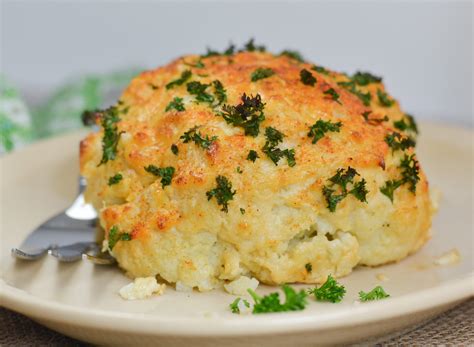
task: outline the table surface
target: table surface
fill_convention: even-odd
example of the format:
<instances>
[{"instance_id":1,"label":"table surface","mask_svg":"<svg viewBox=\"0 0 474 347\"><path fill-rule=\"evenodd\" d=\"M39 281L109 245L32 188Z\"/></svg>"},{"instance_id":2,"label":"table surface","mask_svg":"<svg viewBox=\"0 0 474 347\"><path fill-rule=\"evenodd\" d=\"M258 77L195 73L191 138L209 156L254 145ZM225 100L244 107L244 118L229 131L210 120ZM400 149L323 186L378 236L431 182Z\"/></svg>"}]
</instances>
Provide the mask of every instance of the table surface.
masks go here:
<instances>
[{"instance_id":1,"label":"table surface","mask_svg":"<svg viewBox=\"0 0 474 347\"><path fill-rule=\"evenodd\" d=\"M431 320L388 336L364 341L354 345L355 346L423 345L463 345L465 346L474 344L474 298L471 298L452 309ZM22 315L0 307L0 346L82 346L90 346L90 345L55 332L41 325Z\"/></svg>"}]
</instances>

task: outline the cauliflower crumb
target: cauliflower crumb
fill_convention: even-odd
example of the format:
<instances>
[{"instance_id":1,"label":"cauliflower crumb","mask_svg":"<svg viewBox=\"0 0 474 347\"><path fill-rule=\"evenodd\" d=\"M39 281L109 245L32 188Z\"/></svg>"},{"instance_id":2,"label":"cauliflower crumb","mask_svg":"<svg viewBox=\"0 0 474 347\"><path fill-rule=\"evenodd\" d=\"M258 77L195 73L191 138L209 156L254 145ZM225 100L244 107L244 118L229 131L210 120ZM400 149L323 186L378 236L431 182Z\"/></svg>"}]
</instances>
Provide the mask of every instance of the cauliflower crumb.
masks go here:
<instances>
[{"instance_id":1,"label":"cauliflower crumb","mask_svg":"<svg viewBox=\"0 0 474 347\"><path fill-rule=\"evenodd\" d=\"M224 287L227 292L234 295L244 295L248 293L246 289L251 289L255 291L259 284L259 282L257 279L244 276L240 276L238 279L231 282L227 284L224 284Z\"/></svg>"},{"instance_id":2,"label":"cauliflower crumb","mask_svg":"<svg viewBox=\"0 0 474 347\"><path fill-rule=\"evenodd\" d=\"M380 273L376 275L376 278L381 281L385 281L384 282L389 280L389 277L384 274Z\"/></svg>"},{"instance_id":3,"label":"cauliflower crumb","mask_svg":"<svg viewBox=\"0 0 474 347\"><path fill-rule=\"evenodd\" d=\"M440 256L435 259L434 264L442 266L449 265L451 265L459 263L461 257L459 252L457 249L453 249L447 252L446 252Z\"/></svg>"},{"instance_id":4,"label":"cauliflower crumb","mask_svg":"<svg viewBox=\"0 0 474 347\"><path fill-rule=\"evenodd\" d=\"M158 284L155 277L139 278L134 279L134 282L128 284L123 287L119 290L119 293L122 298L126 300L131 300L144 299L153 295L162 295L166 287L166 284Z\"/></svg>"}]
</instances>

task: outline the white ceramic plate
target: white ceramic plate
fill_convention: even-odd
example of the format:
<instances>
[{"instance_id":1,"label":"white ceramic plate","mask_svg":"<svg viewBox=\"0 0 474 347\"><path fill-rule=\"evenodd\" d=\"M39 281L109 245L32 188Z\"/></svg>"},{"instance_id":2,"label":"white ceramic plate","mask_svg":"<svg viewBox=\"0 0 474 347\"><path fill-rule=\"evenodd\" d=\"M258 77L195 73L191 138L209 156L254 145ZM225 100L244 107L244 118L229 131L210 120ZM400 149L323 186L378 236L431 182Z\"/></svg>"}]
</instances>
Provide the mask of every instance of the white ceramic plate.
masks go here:
<instances>
[{"instance_id":1,"label":"white ceramic plate","mask_svg":"<svg viewBox=\"0 0 474 347\"><path fill-rule=\"evenodd\" d=\"M349 342L387 333L412 325L451 307L474 293L472 216L473 158L472 150L473 131L444 126L423 124L418 153L432 185L443 192L440 211L434 221L433 238L421 251L399 263L376 268L359 268L341 281L347 287L347 294L343 302L338 304L312 302L305 311L290 313L240 316L230 313L228 306L234 297L221 291L205 293L179 293L168 287L165 295L141 301L124 301L117 294L118 289L130 281L116 267L95 266L86 261L70 264L59 263L51 255L38 262L15 261L10 255L10 248L20 243L30 230L48 217L66 207L74 199L76 187L78 142L85 133L75 133L36 144L1 159L1 303L8 308L18 311L61 333L89 342L104 345L158 344L162 346L190 345L251 346L308 345ZM375 302L354 304L358 291L371 289L380 283L391 294L391 298ZM462 259L457 265L437 266L432 263L436 257L452 249L458 249ZM258 292L265 293L276 289L269 287L259 287ZM383 283L377 278L377 274L384 274L389 279Z\"/></svg>"}]
</instances>

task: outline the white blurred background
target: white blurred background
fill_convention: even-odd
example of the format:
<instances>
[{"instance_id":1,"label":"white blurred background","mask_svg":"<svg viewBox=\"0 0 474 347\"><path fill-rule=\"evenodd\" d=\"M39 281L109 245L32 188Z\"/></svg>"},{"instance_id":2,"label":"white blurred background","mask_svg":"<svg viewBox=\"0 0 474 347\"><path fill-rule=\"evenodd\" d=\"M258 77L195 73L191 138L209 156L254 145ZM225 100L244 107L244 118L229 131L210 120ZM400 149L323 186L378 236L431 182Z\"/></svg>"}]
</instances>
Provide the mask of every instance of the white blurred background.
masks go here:
<instances>
[{"instance_id":1,"label":"white blurred background","mask_svg":"<svg viewBox=\"0 0 474 347\"><path fill-rule=\"evenodd\" d=\"M240 44L252 37L272 51L278 52L286 48L298 49L307 59L331 68L352 73L358 69L367 70L383 76L390 92L401 101L402 107L419 118L445 121L473 127L472 101L473 91L473 32L472 28L473 6L472 1L427 2L383 1L315 2L305 1L279 2L271 1L177 2L45 1L1 1L1 70L20 90L30 103L39 102L60 84L84 73L104 73L131 66L149 68L157 66L185 53L204 53L207 46L222 50L231 41Z\"/></svg>"}]
</instances>

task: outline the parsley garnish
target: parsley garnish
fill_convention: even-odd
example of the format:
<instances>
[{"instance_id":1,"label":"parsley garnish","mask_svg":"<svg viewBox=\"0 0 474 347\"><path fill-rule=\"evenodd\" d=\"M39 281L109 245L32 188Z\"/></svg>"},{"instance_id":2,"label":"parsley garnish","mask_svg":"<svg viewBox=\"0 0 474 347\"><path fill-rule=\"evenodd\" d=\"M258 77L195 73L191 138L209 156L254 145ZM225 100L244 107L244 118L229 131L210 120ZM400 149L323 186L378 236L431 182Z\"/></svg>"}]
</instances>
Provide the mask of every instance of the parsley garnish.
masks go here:
<instances>
[{"instance_id":1,"label":"parsley garnish","mask_svg":"<svg viewBox=\"0 0 474 347\"><path fill-rule=\"evenodd\" d=\"M342 105L342 104L339 100L340 95L337 93L335 89L331 87L332 88L330 88L323 92L323 94L328 95L332 100L337 102L338 103Z\"/></svg>"},{"instance_id":2,"label":"parsley garnish","mask_svg":"<svg viewBox=\"0 0 474 347\"><path fill-rule=\"evenodd\" d=\"M108 246L110 250L114 250L113 249L118 241L129 241L132 239L131 234L127 233L120 233L118 228L117 226L113 226L109 231L108 236Z\"/></svg>"},{"instance_id":3,"label":"parsley garnish","mask_svg":"<svg viewBox=\"0 0 474 347\"><path fill-rule=\"evenodd\" d=\"M185 111L185 108L183 102L183 98L177 97L175 97L167 106L165 110L165 112L167 112L173 109L174 109L179 112L184 111Z\"/></svg>"},{"instance_id":4,"label":"parsley garnish","mask_svg":"<svg viewBox=\"0 0 474 347\"><path fill-rule=\"evenodd\" d=\"M227 96L225 88L219 80L214 80L212 83L212 84L214 88L214 93L218 101L218 104L216 105L220 105L223 103L227 101Z\"/></svg>"},{"instance_id":5,"label":"parsley garnish","mask_svg":"<svg viewBox=\"0 0 474 347\"><path fill-rule=\"evenodd\" d=\"M269 68L257 68L251 75L251 81L253 82L273 76L275 73L273 69Z\"/></svg>"},{"instance_id":6,"label":"parsley garnish","mask_svg":"<svg viewBox=\"0 0 474 347\"><path fill-rule=\"evenodd\" d=\"M321 66L314 65L310 68L313 70L319 73L326 74L324 75L329 75L330 72L328 70Z\"/></svg>"},{"instance_id":7,"label":"parsley garnish","mask_svg":"<svg viewBox=\"0 0 474 347\"><path fill-rule=\"evenodd\" d=\"M194 63L188 63L184 62L184 64L190 66L190 67L199 68L205 68L205 66L201 59L199 59Z\"/></svg>"},{"instance_id":8,"label":"parsley garnish","mask_svg":"<svg viewBox=\"0 0 474 347\"><path fill-rule=\"evenodd\" d=\"M263 111L265 104L262 102L259 94L249 97L244 93L241 98L242 102L241 104L235 106L225 105L222 107L223 111L220 115L224 118L227 123L244 129L246 135L256 137L259 133L259 125L265 118Z\"/></svg>"},{"instance_id":9,"label":"parsley garnish","mask_svg":"<svg viewBox=\"0 0 474 347\"><path fill-rule=\"evenodd\" d=\"M103 151L102 158L99 164L99 166L106 163L110 160L114 160L116 158L118 141L122 132L118 132L117 124L120 120L118 114L119 112L117 107L113 106L103 111L99 111L98 114L101 118L101 124L104 130L104 134L102 140L102 147Z\"/></svg>"},{"instance_id":10,"label":"parsley garnish","mask_svg":"<svg viewBox=\"0 0 474 347\"><path fill-rule=\"evenodd\" d=\"M315 144L322 138L324 137L325 133L330 132L339 132L342 125L342 122L332 123L329 121L325 121L321 119L319 119L315 124L310 127L310 131L308 132L307 136L311 138L312 136L312 143Z\"/></svg>"},{"instance_id":11,"label":"parsley garnish","mask_svg":"<svg viewBox=\"0 0 474 347\"><path fill-rule=\"evenodd\" d=\"M258 157L259 159L258 153L254 150L250 150L247 156L247 160L254 162L255 162Z\"/></svg>"},{"instance_id":12,"label":"parsley garnish","mask_svg":"<svg viewBox=\"0 0 474 347\"><path fill-rule=\"evenodd\" d=\"M191 94L196 96L195 98L197 102L204 102L211 103L214 101L214 97L210 94L206 92L206 89L211 85L207 84L204 84L197 81L194 81L187 83L187 91Z\"/></svg>"},{"instance_id":13,"label":"parsley garnish","mask_svg":"<svg viewBox=\"0 0 474 347\"><path fill-rule=\"evenodd\" d=\"M266 47L262 45L255 45L254 42L254 38L251 38L244 46L244 48L240 50L241 52L245 51L252 52L256 51L260 52L264 52L266 51Z\"/></svg>"},{"instance_id":14,"label":"parsley garnish","mask_svg":"<svg viewBox=\"0 0 474 347\"><path fill-rule=\"evenodd\" d=\"M209 201L214 197L216 198L218 205L221 205L222 207L221 211L228 212L228 201L233 200L233 196L236 194L236 190L232 191L232 183L224 176L219 175L216 179L217 187L205 193Z\"/></svg>"},{"instance_id":15,"label":"parsley garnish","mask_svg":"<svg viewBox=\"0 0 474 347\"><path fill-rule=\"evenodd\" d=\"M179 151L178 146L176 144L172 144L171 146L171 150L174 155L178 155Z\"/></svg>"},{"instance_id":16,"label":"parsley garnish","mask_svg":"<svg viewBox=\"0 0 474 347\"><path fill-rule=\"evenodd\" d=\"M389 120L388 116L386 115L382 118L369 118L369 117L372 112L373 111L366 111L361 114L366 122L372 125L376 125Z\"/></svg>"},{"instance_id":17,"label":"parsley garnish","mask_svg":"<svg viewBox=\"0 0 474 347\"><path fill-rule=\"evenodd\" d=\"M203 137L200 132L196 131L199 127L200 126L195 126L184 133L179 139L183 139L183 143L187 143L191 141L192 141L197 145L205 149L209 148L213 142L217 140L217 136L212 136L214 137L209 138L209 136Z\"/></svg>"},{"instance_id":18,"label":"parsley garnish","mask_svg":"<svg viewBox=\"0 0 474 347\"><path fill-rule=\"evenodd\" d=\"M236 169L236 172L240 174L244 173L243 172L241 168L240 167L239 165Z\"/></svg>"},{"instance_id":19,"label":"parsley garnish","mask_svg":"<svg viewBox=\"0 0 474 347\"><path fill-rule=\"evenodd\" d=\"M352 77L352 80L357 84L361 86L365 86L371 83L380 83L382 80L382 78L371 74L372 73L365 72L361 72L357 71Z\"/></svg>"},{"instance_id":20,"label":"parsley garnish","mask_svg":"<svg viewBox=\"0 0 474 347\"><path fill-rule=\"evenodd\" d=\"M275 292L268 295L262 297L257 294L252 290L248 289L249 294L251 295L255 303L252 312L255 314L276 312L293 311L297 311L302 310L306 307L307 303L306 299L307 295L304 290L297 292L291 287L287 285L283 285L282 289L285 296L285 302L283 303L280 302L279 293Z\"/></svg>"},{"instance_id":21,"label":"parsley garnish","mask_svg":"<svg viewBox=\"0 0 474 347\"><path fill-rule=\"evenodd\" d=\"M240 208L240 211L242 215L244 215L246 211L245 210L244 208Z\"/></svg>"},{"instance_id":22,"label":"parsley garnish","mask_svg":"<svg viewBox=\"0 0 474 347\"><path fill-rule=\"evenodd\" d=\"M394 100L389 98L388 94L379 89L377 89L377 94L378 100L381 105L385 107L390 107L394 104Z\"/></svg>"},{"instance_id":23,"label":"parsley garnish","mask_svg":"<svg viewBox=\"0 0 474 347\"><path fill-rule=\"evenodd\" d=\"M365 93L356 88L356 86L355 82L351 81L345 81L343 82L338 82L337 84L353 94L358 97L365 106L369 106L371 101L372 96L370 92Z\"/></svg>"},{"instance_id":24,"label":"parsley garnish","mask_svg":"<svg viewBox=\"0 0 474 347\"><path fill-rule=\"evenodd\" d=\"M316 301L329 301L333 303L340 302L344 296L346 292L345 287L341 285L329 274L326 281L323 285L318 288L316 288L309 290L309 294L314 294Z\"/></svg>"},{"instance_id":25,"label":"parsley garnish","mask_svg":"<svg viewBox=\"0 0 474 347\"><path fill-rule=\"evenodd\" d=\"M287 149L283 150L277 147L279 143L283 141L284 134L276 129L272 127L267 127L265 130L265 135L267 140L262 150L273 162L277 166L279 161L282 157L287 157L287 162L290 167L294 166L296 164L294 154L294 149Z\"/></svg>"},{"instance_id":26,"label":"parsley garnish","mask_svg":"<svg viewBox=\"0 0 474 347\"><path fill-rule=\"evenodd\" d=\"M305 263L305 268L308 273L311 273L312 271L312 265L311 263L307 263L306 265Z\"/></svg>"},{"instance_id":27,"label":"parsley garnish","mask_svg":"<svg viewBox=\"0 0 474 347\"><path fill-rule=\"evenodd\" d=\"M119 173L118 173L113 176L110 177L108 181L108 185L111 186L115 184L118 184L123 178L123 176Z\"/></svg>"},{"instance_id":28,"label":"parsley garnish","mask_svg":"<svg viewBox=\"0 0 474 347\"><path fill-rule=\"evenodd\" d=\"M303 63L304 62L304 58L303 57L298 51L292 50L285 50L280 53L281 56L285 56L289 58Z\"/></svg>"},{"instance_id":29,"label":"parsley garnish","mask_svg":"<svg viewBox=\"0 0 474 347\"><path fill-rule=\"evenodd\" d=\"M323 186L323 194L326 200L328 209L332 212L334 212L338 203L348 196L348 194L352 194L355 198L362 202L367 202L366 197L368 192L365 186L366 183L365 178L358 182L354 182L354 178L359 175L355 169L349 167L345 170L341 168L337 170L337 173L333 177L329 178L330 184L329 186ZM339 186L340 194L335 194L336 192L335 185ZM352 184L352 189L348 190L348 184Z\"/></svg>"},{"instance_id":30,"label":"parsley garnish","mask_svg":"<svg viewBox=\"0 0 474 347\"><path fill-rule=\"evenodd\" d=\"M384 140L393 151L399 150L403 150L402 151L411 147L415 147L416 143L414 139L410 137L403 137L400 133L396 132L392 132L394 133L388 134L386 135Z\"/></svg>"},{"instance_id":31,"label":"parsley garnish","mask_svg":"<svg viewBox=\"0 0 474 347\"><path fill-rule=\"evenodd\" d=\"M300 72L300 79L303 84L311 86L314 86L317 82L316 78L311 74L311 72L305 69L302 69Z\"/></svg>"},{"instance_id":32,"label":"parsley garnish","mask_svg":"<svg viewBox=\"0 0 474 347\"><path fill-rule=\"evenodd\" d=\"M408 114L405 114L405 117L399 120L394 122L394 127L402 131L408 130L413 132L417 134L418 132L418 128L416 123L414 117ZM406 121L405 123L405 119L406 117Z\"/></svg>"},{"instance_id":33,"label":"parsley garnish","mask_svg":"<svg viewBox=\"0 0 474 347\"><path fill-rule=\"evenodd\" d=\"M365 302L367 301L378 300L386 298L390 296L391 295L387 294L381 286L376 286L376 287L371 290L371 291L367 293L363 291L359 291L359 297L360 301Z\"/></svg>"},{"instance_id":34,"label":"parsley garnish","mask_svg":"<svg viewBox=\"0 0 474 347\"><path fill-rule=\"evenodd\" d=\"M416 185L420 179L419 174L419 165L418 161L414 158L414 154L409 156L405 154L400 163L399 168L402 170L401 173L402 178L397 180L392 180L386 181L385 185L379 189L385 195L393 202L393 195L395 190L404 184L409 184L409 189L412 193L416 193Z\"/></svg>"},{"instance_id":35,"label":"parsley garnish","mask_svg":"<svg viewBox=\"0 0 474 347\"><path fill-rule=\"evenodd\" d=\"M173 167L169 167L159 168L154 165L150 165L144 168L144 170L156 176L161 177L161 181L162 187L163 189L166 186L171 184L172 178L175 172L175 168Z\"/></svg>"},{"instance_id":36,"label":"parsley garnish","mask_svg":"<svg viewBox=\"0 0 474 347\"><path fill-rule=\"evenodd\" d=\"M241 300L248 309L250 306L249 302L247 300L243 299L243 300L240 298L236 298L229 306L231 310L232 313L239 314L240 312L239 306L238 305Z\"/></svg>"},{"instance_id":37,"label":"parsley garnish","mask_svg":"<svg viewBox=\"0 0 474 347\"><path fill-rule=\"evenodd\" d=\"M183 84L192 77L192 72L189 70L184 70L179 78L170 82L166 85L166 89L171 89L175 87L175 86L179 86Z\"/></svg>"}]
</instances>

